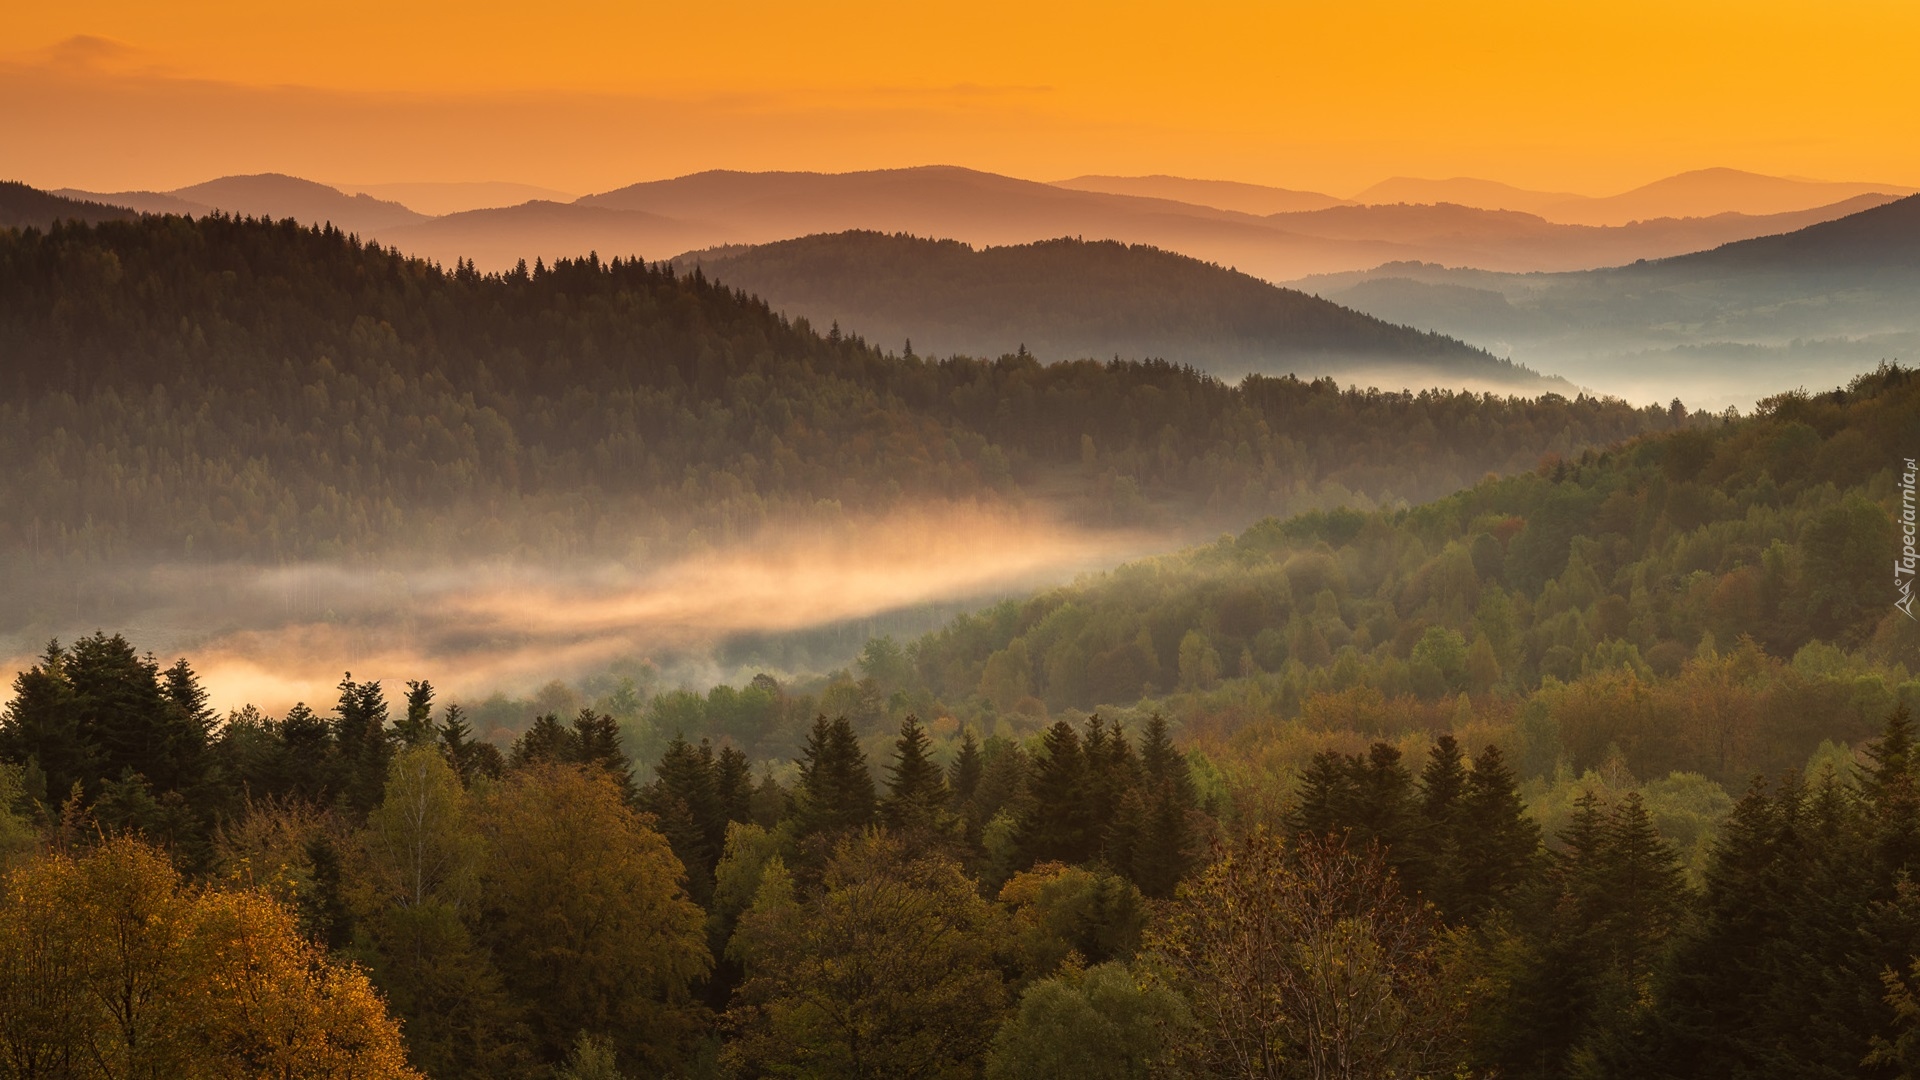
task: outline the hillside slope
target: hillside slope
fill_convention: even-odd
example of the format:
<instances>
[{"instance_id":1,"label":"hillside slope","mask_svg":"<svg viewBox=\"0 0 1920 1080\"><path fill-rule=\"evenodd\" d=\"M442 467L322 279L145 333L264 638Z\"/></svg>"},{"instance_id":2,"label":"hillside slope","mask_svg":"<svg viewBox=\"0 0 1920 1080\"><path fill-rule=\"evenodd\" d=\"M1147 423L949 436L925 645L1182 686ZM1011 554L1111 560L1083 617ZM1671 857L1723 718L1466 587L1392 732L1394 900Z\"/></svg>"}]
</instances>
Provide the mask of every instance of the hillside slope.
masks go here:
<instances>
[{"instance_id":1,"label":"hillside slope","mask_svg":"<svg viewBox=\"0 0 1920 1080\"><path fill-rule=\"evenodd\" d=\"M1749 402L1768 390L1829 382L1885 359L1920 354L1920 196L1909 197L1785 233L1730 243L1705 251L1595 271L1559 274L1500 274L1415 264L1386 265L1364 273L1304 279L1294 284L1384 319L1450 334L1604 390L1649 398L1673 394L1722 404Z\"/></svg>"},{"instance_id":2,"label":"hillside slope","mask_svg":"<svg viewBox=\"0 0 1920 1080\"><path fill-rule=\"evenodd\" d=\"M291 217L311 226L330 223L341 230L368 236L428 220L427 216L400 204L363 194L351 195L324 184L282 174L265 174L224 177L162 193L150 192L95 193L72 191L63 194L114 205L124 205L142 212L203 215L214 212L278 219Z\"/></svg>"},{"instance_id":3,"label":"hillside slope","mask_svg":"<svg viewBox=\"0 0 1920 1080\"><path fill-rule=\"evenodd\" d=\"M823 334L705 276L632 262L569 261L530 275L451 271L290 223L154 217L50 234L0 233L0 498L13 509L0 523L0 552L81 563L137 551L176 557L281 558L405 549L626 554L638 543L685 544L690 528L738 536L789 511L874 510L945 498L1029 502L1090 521L1209 529L1289 507L1437 496L1492 471L1529 467L1545 451L1606 443L1674 423L1666 410L1549 395L1537 400L1344 392L1331 383L1259 378L1235 388L1170 364L1041 364L1032 358L926 360L891 355L848 335Z\"/></svg>"},{"instance_id":4,"label":"hillside slope","mask_svg":"<svg viewBox=\"0 0 1920 1080\"><path fill-rule=\"evenodd\" d=\"M792 314L838 324L888 344L909 340L925 354L1001 355L1023 347L1046 360L1114 357L1167 359L1232 380L1250 372L1404 379L1380 385L1456 385L1462 382L1543 387L1540 377L1450 340L1382 323L1307 294L1273 287L1253 277L1151 247L1061 239L1026 245L974 249L962 243L868 232L848 232L685 256L723 281L746 288Z\"/></svg>"},{"instance_id":5,"label":"hillside slope","mask_svg":"<svg viewBox=\"0 0 1920 1080\"><path fill-rule=\"evenodd\" d=\"M57 221L77 221L86 222L131 219L137 215L125 208L67 197L39 190L18 182L0 181L0 229L47 228Z\"/></svg>"},{"instance_id":6,"label":"hillside slope","mask_svg":"<svg viewBox=\"0 0 1920 1080\"><path fill-rule=\"evenodd\" d=\"M1920 627L1894 605L1901 456L1883 448L1920 446L1920 372L1885 367L1831 393L1780 395L1753 417L1650 438L1492 481L1405 512L1330 512L1268 522L1184 553L1124 565L1069 586L1001 604L905 645L904 698L923 714L979 720L985 729L1007 714L1030 724L1058 711L1179 717L1191 734L1234 740L1247 760L1304 767L1308 749L1341 731L1394 739L1449 728L1464 739L1502 727L1518 762L1532 775L1613 767L1644 778L1687 769L1731 786L1801 767L1827 737L1849 743L1872 736L1895 700L1920 704L1920 687L1907 668L1920 645Z\"/></svg>"}]
</instances>

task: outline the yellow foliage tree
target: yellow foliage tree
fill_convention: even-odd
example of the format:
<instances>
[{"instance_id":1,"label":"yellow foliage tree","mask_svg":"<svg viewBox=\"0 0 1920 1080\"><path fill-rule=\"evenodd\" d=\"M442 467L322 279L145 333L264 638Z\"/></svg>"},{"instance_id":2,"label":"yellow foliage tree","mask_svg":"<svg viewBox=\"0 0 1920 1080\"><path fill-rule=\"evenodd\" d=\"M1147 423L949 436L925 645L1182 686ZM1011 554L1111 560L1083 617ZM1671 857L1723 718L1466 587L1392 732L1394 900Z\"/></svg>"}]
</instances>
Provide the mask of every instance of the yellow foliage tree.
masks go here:
<instances>
[{"instance_id":1,"label":"yellow foliage tree","mask_svg":"<svg viewBox=\"0 0 1920 1080\"><path fill-rule=\"evenodd\" d=\"M482 873L483 921L507 985L524 1004L541 1054L559 1062L582 1032L614 1038L622 1051L659 1063L687 1031L689 987L712 967L701 910L686 897L683 867L662 835L628 806L604 771L562 766L539 766L518 770L491 792L478 814L489 852Z\"/></svg>"},{"instance_id":2,"label":"yellow foliage tree","mask_svg":"<svg viewBox=\"0 0 1920 1080\"><path fill-rule=\"evenodd\" d=\"M162 855L137 840L117 837L82 857L56 853L36 857L10 874L0 912L0 1076L275 1078L279 1080L412 1080L398 1028L359 969L335 962L301 936L293 914L258 890L198 892L187 887Z\"/></svg>"},{"instance_id":3,"label":"yellow foliage tree","mask_svg":"<svg viewBox=\"0 0 1920 1080\"><path fill-rule=\"evenodd\" d=\"M973 1076L1004 1008L1006 991L992 953L1005 936L996 914L953 860L937 855L911 856L897 838L873 830L842 842L817 888L799 889L777 858L765 867L754 905L742 918L728 954L742 961L746 975L727 1020L741 1036L724 1055L732 1067L746 1074L872 1080Z\"/></svg>"}]
</instances>

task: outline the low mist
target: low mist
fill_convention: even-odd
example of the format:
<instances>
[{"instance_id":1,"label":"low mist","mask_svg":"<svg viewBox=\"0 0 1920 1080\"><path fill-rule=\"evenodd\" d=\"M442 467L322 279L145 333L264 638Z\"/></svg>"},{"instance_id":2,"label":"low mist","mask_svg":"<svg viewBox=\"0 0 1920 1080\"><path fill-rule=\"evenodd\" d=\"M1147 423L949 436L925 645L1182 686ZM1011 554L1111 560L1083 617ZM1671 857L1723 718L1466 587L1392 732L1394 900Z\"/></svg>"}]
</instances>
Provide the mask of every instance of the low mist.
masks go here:
<instances>
[{"instance_id":1,"label":"low mist","mask_svg":"<svg viewBox=\"0 0 1920 1080\"><path fill-rule=\"evenodd\" d=\"M100 629L121 633L163 662L188 657L221 712L249 703L275 714L296 702L330 703L343 673L387 683L391 698L406 679L431 679L442 701L479 699L497 691L515 694L624 663L654 662L669 682L703 689L762 659L727 643L805 631L905 611L893 624L928 630L962 605L1033 589L1169 545L1168 537L1091 530L1005 510L945 506L830 526L768 527L751 540L645 566L606 563L559 566L497 561L396 567L314 563L282 566L180 565L101 571L122 576L121 600L95 622L62 620L53 631L62 641ZM4 640L8 683L44 646L45 632L18 630ZM845 665L860 647L856 642L841 656L816 656L822 665Z\"/></svg>"}]
</instances>

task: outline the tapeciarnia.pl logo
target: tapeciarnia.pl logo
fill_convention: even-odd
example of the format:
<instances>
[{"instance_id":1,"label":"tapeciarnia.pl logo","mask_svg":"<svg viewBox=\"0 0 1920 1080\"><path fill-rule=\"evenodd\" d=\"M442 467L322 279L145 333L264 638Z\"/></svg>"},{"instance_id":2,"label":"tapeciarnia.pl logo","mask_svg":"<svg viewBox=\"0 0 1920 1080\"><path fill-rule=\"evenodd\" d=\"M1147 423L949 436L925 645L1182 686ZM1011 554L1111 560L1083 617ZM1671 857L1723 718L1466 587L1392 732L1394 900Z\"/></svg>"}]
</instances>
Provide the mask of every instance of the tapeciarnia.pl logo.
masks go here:
<instances>
[{"instance_id":1,"label":"tapeciarnia.pl logo","mask_svg":"<svg viewBox=\"0 0 1920 1080\"><path fill-rule=\"evenodd\" d=\"M1902 534L1901 554L1894 563L1896 589L1899 595L1894 605L1911 618L1920 621L1913 609L1914 596L1912 591L1916 569L1916 472L1920 472L1914 458L1906 458L1901 481L1901 508L1900 523Z\"/></svg>"}]
</instances>

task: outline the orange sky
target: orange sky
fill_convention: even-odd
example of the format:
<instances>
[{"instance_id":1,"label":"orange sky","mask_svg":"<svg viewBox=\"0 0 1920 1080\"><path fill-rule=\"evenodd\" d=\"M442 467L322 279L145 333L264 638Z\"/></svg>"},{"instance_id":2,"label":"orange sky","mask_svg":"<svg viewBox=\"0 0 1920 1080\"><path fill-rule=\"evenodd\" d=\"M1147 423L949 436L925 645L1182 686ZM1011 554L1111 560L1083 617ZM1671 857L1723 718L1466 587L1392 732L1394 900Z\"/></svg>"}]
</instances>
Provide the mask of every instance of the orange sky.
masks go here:
<instances>
[{"instance_id":1,"label":"orange sky","mask_svg":"<svg viewBox=\"0 0 1920 1080\"><path fill-rule=\"evenodd\" d=\"M276 3L70 0L13 6L0 56L0 178L96 189L169 188L232 172L283 171L334 182L502 179L583 192L712 167L838 170L942 162L1049 180L1082 173L1180 173L1348 193L1391 175L1477 175L1535 187L1605 195L1683 169L1723 165L1779 174L1920 184L1920 124L1912 50L1920 38L1920 5L1903 2L1499 2L1181 3L926 2L729 3L284 0Z\"/></svg>"}]
</instances>

